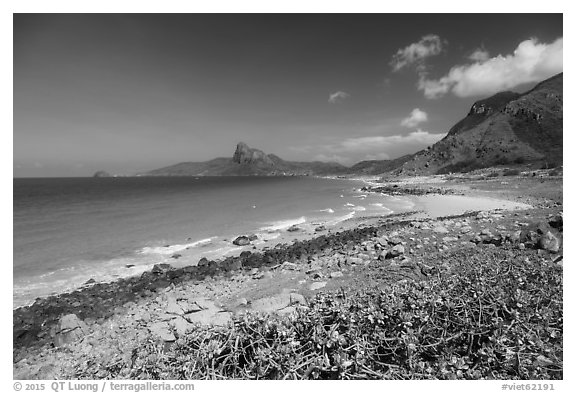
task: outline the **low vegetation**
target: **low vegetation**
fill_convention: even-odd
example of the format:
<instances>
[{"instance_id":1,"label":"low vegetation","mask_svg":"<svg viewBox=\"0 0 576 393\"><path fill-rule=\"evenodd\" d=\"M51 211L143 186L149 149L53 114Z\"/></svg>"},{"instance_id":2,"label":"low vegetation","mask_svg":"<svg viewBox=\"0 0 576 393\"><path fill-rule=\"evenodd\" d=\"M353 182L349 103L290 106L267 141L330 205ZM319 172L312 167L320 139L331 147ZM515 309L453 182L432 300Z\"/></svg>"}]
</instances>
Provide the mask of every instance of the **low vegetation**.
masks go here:
<instances>
[{"instance_id":1,"label":"low vegetation","mask_svg":"<svg viewBox=\"0 0 576 393\"><path fill-rule=\"evenodd\" d=\"M553 263L530 254L517 254L501 250L489 257L463 258L453 266L440 268L431 278L421 281L404 280L379 288L369 286L352 293L319 293L306 308L289 317L247 314L236 319L230 328L200 328L180 337L169 349L150 339L124 359L90 358L77 365L73 378L188 379L535 379L562 379L562 352L563 322L562 299L562 268Z\"/></svg>"}]
</instances>

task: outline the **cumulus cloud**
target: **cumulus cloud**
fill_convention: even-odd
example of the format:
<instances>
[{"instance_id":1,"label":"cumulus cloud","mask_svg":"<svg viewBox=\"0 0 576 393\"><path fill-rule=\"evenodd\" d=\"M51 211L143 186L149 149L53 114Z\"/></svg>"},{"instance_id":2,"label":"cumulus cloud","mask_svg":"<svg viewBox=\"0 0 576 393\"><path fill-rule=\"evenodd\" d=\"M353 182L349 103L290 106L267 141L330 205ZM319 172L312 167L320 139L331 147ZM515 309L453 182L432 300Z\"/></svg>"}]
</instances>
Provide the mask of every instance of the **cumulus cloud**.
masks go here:
<instances>
[{"instance_id":1,"label":"cumulus cloud","mask_svg":"<svg viewBox=\"0 0 576 393\"><path fill-rule=\"evenodd\" d=\"M475 62L482 62L486 61L490 58L489 53L488 51L484 49L478 48L468 56L468 59Z\"/></svg>"},{"instance_id":2,"label":"cumulus cloud","mask_svg":"<svg viewBox=\"0 0 576 393\"><path fill-rule=\"evenodd\" d=\"M422 123L427 121L428 117L427 113L423 111L418 108L414 108L416 109L413 109L409 116L405 118L401 121L401 125L405 127L412 128L417 126Z\"/></svg>"},{"instance_id":3,"label":"cumulus cloud","mask_svg":"<svg viewBox=\"0 0 576 393\"><path fill-rule=\"evenodd\" d=\"M424 67L423 62L426 58L440 54L443 49L443 42L438 35L430 34L425 36L424 36L418 41L398 50L391 60L390 64L392 67L393 71L398 71L404 68L415 64L420 68Z\"/></svg>"},{"instance_id":4,"label":"cumulus cloud","mask_svg":"<svg viewBox=\"0 0 576 393\"><path fill-rule=\"evenodd\" d=\"M444 137L446 133L438 134L419 129L404 135L378 136L352 137L347 138L328 144L317 146L306 146L305 152L315 152L314 158L323 161L335 161L349 165L363 160L396 158L405 154L413 153L435 143Z\"/></svg>"},{"instance_id":5,"label":"cumulus cloud","mask_svg":"<svg viewBox=\"0 0 576 393\"><path fill-rule=\"evenodd\" d=\"M460 97L466 97L493 94L500 91L512 88L521 84L540 81L561 72L563 68L563 37L551 43L540 43L537 39L534 38L521 42L513 53L505 56L501 55L483 60L480 55L472 64L454 66L445 76L435 80L428 80L425 75L420 75L418 88L423 91L425 96L432 99L440 97L450 92Z\"/></svg>"},{"instance_id":6,"label":"cumulus cloud","mask_svg":"<svg viewBox=\"0 0 576 393\"><path fill-rule=\"evenodd\" d=\"M337 91L337 92L330 94L329 97L328 102L334 104L341 102L351 97L350 94L343 91Z\"/></svg>"}]
</instances>

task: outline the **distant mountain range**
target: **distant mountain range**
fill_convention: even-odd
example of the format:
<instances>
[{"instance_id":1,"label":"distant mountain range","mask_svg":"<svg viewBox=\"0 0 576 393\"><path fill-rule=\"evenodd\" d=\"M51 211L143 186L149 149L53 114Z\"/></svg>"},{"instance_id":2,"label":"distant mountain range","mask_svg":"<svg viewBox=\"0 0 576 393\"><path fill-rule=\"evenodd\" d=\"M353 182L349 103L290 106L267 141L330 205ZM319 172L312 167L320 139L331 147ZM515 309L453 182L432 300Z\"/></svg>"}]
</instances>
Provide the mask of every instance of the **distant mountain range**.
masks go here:
<instances>
[{"instance_id":1,"label":"distant mountain range","mask_svg":"<svg viewBox=\"0 0 576 393\"><path fill-rule=\"evenodd\" d=\"M348 173L348 168L335 162L329 163L316 161L312 162L298 162L286 161L273 154L267 154L260 150L252 148L240 141L237 146L232 158L218 158L203 162L187 162L151 171L145 174L149 176L260 176L320 175L343 174Z\"/></svg>"},{"instance_id":2,"label":"distant mountain range","mask_svg":"<svg viewBox=\"0 0 576 393\"><path fill-rule=\"evenodd\" d=\"M286 161L275 155L265 153L240 142L231 158L218 158L203 162L186 162L154 170L143 174L147 176L234 176L267 175L271 176L296 175L374 175L388 173L403 175L457 172L498 165L539 161L545 161L551 165L562 164L563 128L563 74L562 73L540 83L526 93L502 92L474 103L467 116L452 127L445 138L424 150L392 160L380 160L362 161L349 168L335 162L298 162Z\"/></svg>"}]
</instances>

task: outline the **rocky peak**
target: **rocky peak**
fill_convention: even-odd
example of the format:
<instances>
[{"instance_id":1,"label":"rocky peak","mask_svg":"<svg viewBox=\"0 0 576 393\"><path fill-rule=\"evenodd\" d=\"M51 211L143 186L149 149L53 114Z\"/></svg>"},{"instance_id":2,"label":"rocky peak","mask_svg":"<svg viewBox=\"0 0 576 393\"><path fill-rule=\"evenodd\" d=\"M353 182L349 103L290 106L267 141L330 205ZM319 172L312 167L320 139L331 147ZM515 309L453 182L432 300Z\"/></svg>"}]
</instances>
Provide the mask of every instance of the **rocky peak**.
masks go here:
<instances>
[{"instance_id":1,"label":"rocky peak","mask_svg":"<svg viewBox=\"0 0 576 393\"><path fill-rule=\"evenodd\" d=\"M240 164L264 164L272 166L275 163L263 151L256 149L251 148L243 142L237 144L235 152L233 156L233 162Z\"/></svg>"}]
</instances>

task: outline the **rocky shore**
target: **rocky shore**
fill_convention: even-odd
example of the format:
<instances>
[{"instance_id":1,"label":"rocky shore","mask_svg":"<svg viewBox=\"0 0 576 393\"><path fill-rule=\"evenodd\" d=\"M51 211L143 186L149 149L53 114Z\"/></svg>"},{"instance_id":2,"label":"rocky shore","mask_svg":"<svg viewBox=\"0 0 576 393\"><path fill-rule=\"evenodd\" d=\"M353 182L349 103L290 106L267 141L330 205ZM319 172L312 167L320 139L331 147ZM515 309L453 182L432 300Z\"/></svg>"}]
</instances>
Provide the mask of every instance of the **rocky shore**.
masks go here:
<instances>
[{"instance_id":1,"label":"rocky shore","mask_svg":"<svg viewBox=\"0 0 576 393\"><path fill-rule=\"evenodd\" d=\"M428 218L412 213L386 216L337 233L323 233L316 237L254 252L245 251L239 256L217 261L204 260L196 266L177 268L162 263L140 276L109 283L91 283L74 292L37 300L33 305L14 310L13 345L14 379L105 378L131 379L146 378L399 378L408 375L418 378L486 378L488 358L503 364L496 378L562 378L562 178L529 178L518 176L503 184L492 178L466 182L455 179L439 184L407 185L374 187L363 190L398 195L452 194L467 195L489 194L517 201L531 202L533 208L528 210L475 211L455 216ZM491 272L497 267L528 282L514 284L520 292L506 295L515 299L502 298L492 312L488 303L481 310L475 325L490 326L487 331L471 334L461 325L459 337L450 338L449 342L460 345L470 339L469 348L455 360L462 366L444 364L444 353L428 354L434 334L411 341L415 317L393 312L394 318L405 318L400 329L396 326L388 339L398 341L398 353L386 357L375 349L370 361L360 359L357 351L334 335L304 333L306 326L295 328L295 316L314 325L317 317L328 318L327 312L353 301L372 307L376 290L391 294L400 287L418 292L428 285L437 285L466 276L480 266ZM515 360L479 353L495 349L473 340L510 335L513 330L522 341L532 340L531 354ZM260 336L250 336L270 322L269 318L279 318L275 326L286 326L297 344L289 344L276 332L265 340L271 359L282 352L284 357L265 366L253 350ZM536 270L547 277L550 287L542 288L537 321L529 305L522 300L527 286L536 285ZM295 354L307 341L321 346L297 358L307 365L297 368L276 345L293 345ZM535 345L534 337L523 337L526 331L512 329L512 323L535 324L543 329ZM345 333L359 345L371 333L355 325ZM424 332L434 318L422 311L418 318ZM244 358L235 369L225 360L240 353ZM408 307L430 311L415 297ZM174 363L188 367L188 373L182 373L169 366ZM209 355L203 342L221 346ZM218 359L218 369L209 369L207 358ZM507 348L520 350L518 345L507 344ZM485 320L487 314L500 321ZM508 362L517 362L514 371ZM357 315L351 309L344 315ZM475 299L484 299L478 292Z\"/></svg>"}]
</instances>

